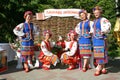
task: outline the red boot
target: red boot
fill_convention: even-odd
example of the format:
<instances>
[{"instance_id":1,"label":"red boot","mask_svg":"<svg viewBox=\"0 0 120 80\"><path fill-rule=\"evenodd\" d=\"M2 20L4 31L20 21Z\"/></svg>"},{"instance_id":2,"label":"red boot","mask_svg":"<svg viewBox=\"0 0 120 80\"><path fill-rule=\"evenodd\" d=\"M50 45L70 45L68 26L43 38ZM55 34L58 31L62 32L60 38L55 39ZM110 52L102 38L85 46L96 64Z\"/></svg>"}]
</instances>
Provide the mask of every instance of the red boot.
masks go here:
<instances>
[{"instance_id":1,"label":"red boot","mask_svg":"<svg viewBox=\"0 0 120 80\"><path fill-rule=\"evenodd\" d=\"M97 70L94 75L95 76L99 76L101 73L102 72Z\"/></svg>"},{"instance_id":2,"label":"red boot","mask_svg":"<svg viewBox=\"0 0 120 80\"><path fill-rule=\"evenodd\" d=\"M83 67L82 71L85 72L87 71L87 68L85 67Z\"/></svg>"},{"instance_id":3,"label":"red boot","mask_svg":"<svg viewBox=\"0 0 120 80\"><path fill-rule=\"evenodd\" d=\"M24 63L24 70L25 72L29 72L29 68L27 63Z\"/></svg>"},{"instance_id":4,"label":"red boot","mask_svg":"<svg viewBox=\"0 0 120 80\"><path fill-rule=\"evenodd\" d=\"M43 64L42 67L44 70L49 70L50 69L50 65Z\"/></svg>"},{"instance_id":5,"label":"red boot","mask_svg":"<svg viewBox=\"0 0 120 80\"><path fill-rule=\"evenodd\" d=\"M102 69L102 74L106 74L107 72L107 70L106 69Z\"/></svg>"},{"instance_id":6,"label":"red boot","mask_svg":"<svg viewBox=\"0 0 120 80\"><path fill-rule=\"evenodd\" d=\"M29 68L25 68L25 71L26 73L29 72Z\"/></svg>"},{"instance_id":7,"label":"red boot","mask_svg":"<svg viewBox=\"0 0 120 80\"><path fill-rule=\"evenodd\" d=\"M46 70L50 70L51 69L45 66L42 66L42 69Z\"/></svg>"},{"instance_id":8,"label":"red boot","mask_svg":"<svg viewBox=\"0 0 120 80\"><path fill-rule=\"evenodd\" d=\"M70 65L69 68L66 69L69 70L75 69L75 65Z\"/></svg>"}]
</instances>

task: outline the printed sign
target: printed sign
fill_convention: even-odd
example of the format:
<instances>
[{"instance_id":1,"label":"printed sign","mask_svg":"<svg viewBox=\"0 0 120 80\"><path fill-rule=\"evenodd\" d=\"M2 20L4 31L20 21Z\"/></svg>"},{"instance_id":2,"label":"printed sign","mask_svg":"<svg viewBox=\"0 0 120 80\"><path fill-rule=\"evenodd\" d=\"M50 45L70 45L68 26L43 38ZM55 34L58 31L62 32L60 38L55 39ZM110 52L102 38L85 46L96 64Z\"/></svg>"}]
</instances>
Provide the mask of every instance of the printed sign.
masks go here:
<instances>
[{"instance_id":1,"label":"printed sign","mask_svg":"<svg viewBox=\"0 0 120 80\"><path fill-rule=\"evenodd\" d=\"M39 20L43 20L49 18L53 16L64 17L72 17L73 16L75 18L79 18L77 19L81 18L79 16L79 12L82 10L80 9L48 9L44 10L44 13L36 13L36 19Z\"/></svg>"}]
</instances>

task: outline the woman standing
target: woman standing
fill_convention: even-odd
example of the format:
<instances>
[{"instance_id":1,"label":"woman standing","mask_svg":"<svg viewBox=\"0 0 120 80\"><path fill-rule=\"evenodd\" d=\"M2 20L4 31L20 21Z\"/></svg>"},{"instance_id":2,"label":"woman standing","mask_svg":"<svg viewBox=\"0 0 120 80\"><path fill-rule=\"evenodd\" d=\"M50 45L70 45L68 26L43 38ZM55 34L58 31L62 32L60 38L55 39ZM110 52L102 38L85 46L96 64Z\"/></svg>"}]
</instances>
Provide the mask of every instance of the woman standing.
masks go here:
<instances>
[{"instance_id":1,"label":"woman standing","mask_svg":"<svg viewBox=\"0 0 120 80\"><path fill-rule=\"evenodd\" d=\"M26 11L24 15L25 22L20 24L16 26L14 30L13 29L14 34L20 37L21 37L21 58L20 56L22 63L23 61L24 68L26 73L27 72L29 71L29 67L28 64L30 59L30 63L32 66L31 60L32 62L32 57L34 53L34 36L37 32L36 27L32 24L34 23L31 23L32 18L33 14L31 11Z\"/></svg>"},{"instance_id":2,"label":"woman standing","mask_svg":"<svg viewBox=\"0 0 120 80\"><path fill-rule=\"evenodd\" d=\"M78 64L79 60L79 53L78 44L76 39L76 35L77 35L75 31L73 30L72 30L68 33L68 37L71 38L69 40L71 41L67 42L66 41L65 51L61 56L61 63L64 63L69 65L70 66L66 69L69 70L75 69L77 64Z\"/></svg>"},{"instance_id":3,"label":"woman standing","mask_svg":"<svg viewBox=\"0 0 120 80\"><path fill-rule=\"evenodd\" d=\"M111 27L111 23L105 18L101 16L102 12L102 11L101 7L97 6L93 9L93 12L96 19L94 20L93 31L92 30L93 34L93 42L94 54L94 58L95 58L98 65L97 66L96 71L94 75L97 76L101 74L101 73L105 74L107 71L105 68L105 63L107 63L107 50L106 52L107 47L106 49L107 45L105 44L107 44L106 40L107 38L106 34L110 32Z\"/></svg>"},{"instance_id":4,"label":"woman standing","mask_svg":"<svg viewBox=\"0 0 120 80\"><path fill-rule=\"evenodd\" d=\"M48 40L50 39L52 35L50 31L49 30L45 30L43 33L43 35L45 38L41 43L41 51L39 55L39 59L41 63L42 61L43 66L42 64L42 68L45 70L49 70L51 65L53 64L55 67L58 62L59 61L57 55L54 55L51 51L51 50L54 45L55 44L51 44L53 43Z\"/></svg>"},{"instance_id":5,"label":"woman standing","mask_svg":"<svg viewBox=\"0 0 120 80\"><path fill-rule=\"evenodd\" d=\"M91 55L92 55L91 52L91 29L93 25L93 22L89 20L88 21L87 14L86 10L81 10L80 12L80 16L82 20L76 27L75 30L77 33L78 35L79 33L79 42L78 40L79 44L79 47L81 59L82 57L84 61L82 71L85 72L86 72L89 67L89 63Z\"/></svg>"}]
</instances>

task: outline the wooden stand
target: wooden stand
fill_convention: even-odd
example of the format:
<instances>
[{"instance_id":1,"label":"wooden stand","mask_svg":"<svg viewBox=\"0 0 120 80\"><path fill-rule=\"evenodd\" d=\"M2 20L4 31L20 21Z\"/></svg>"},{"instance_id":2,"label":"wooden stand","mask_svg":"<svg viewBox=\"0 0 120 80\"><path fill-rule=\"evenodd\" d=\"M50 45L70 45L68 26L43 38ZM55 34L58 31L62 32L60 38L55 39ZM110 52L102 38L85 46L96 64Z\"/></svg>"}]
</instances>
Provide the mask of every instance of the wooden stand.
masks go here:
<instances>
[{"instance_id":1,"label":"wooden stand","mask_svg":"<svg viewBox=\"0 0 120 80\"><path fill-rule=\"evenodd\" d=\"M0 73L3 72L5 72L8 68L7 64L7 60L6 51L4 49L0 48Z\"/></svg>"}]
</instances>

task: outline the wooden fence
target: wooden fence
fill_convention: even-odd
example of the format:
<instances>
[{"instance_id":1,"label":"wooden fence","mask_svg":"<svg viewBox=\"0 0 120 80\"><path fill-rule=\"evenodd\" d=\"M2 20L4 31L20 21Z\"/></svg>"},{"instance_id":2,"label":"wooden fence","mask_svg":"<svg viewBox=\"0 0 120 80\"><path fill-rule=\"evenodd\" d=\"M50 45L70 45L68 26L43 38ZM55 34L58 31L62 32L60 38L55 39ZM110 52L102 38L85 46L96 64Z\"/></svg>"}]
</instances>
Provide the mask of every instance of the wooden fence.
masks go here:
<instances>
[{"instance_id":1,"label":"wooden fence","mask_svg":"<svg viewBox=\"0 0 120 80\"><path fill-rule=\"evenodd\" d=\"M56 41L57 40L59 35L64 37L66 40L67 34L69 31L69 30L74 29L76 25L80 22L80 19L78 19L71 17L52 17L45 20L36 20L36 17L33 18L33 23L37 26L38 26L40 30L40 34L39 37L35 38L40 41L44 38L43 37L42 32L47 29L48 29L52 32L52 36L51 40Z\"/></svg>"}]
</instances>

